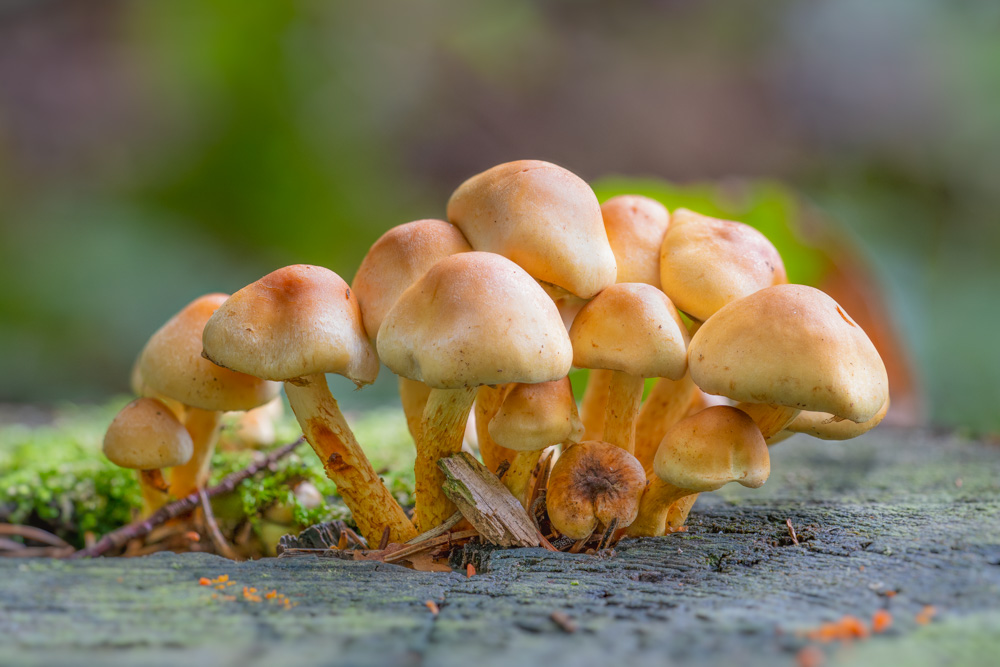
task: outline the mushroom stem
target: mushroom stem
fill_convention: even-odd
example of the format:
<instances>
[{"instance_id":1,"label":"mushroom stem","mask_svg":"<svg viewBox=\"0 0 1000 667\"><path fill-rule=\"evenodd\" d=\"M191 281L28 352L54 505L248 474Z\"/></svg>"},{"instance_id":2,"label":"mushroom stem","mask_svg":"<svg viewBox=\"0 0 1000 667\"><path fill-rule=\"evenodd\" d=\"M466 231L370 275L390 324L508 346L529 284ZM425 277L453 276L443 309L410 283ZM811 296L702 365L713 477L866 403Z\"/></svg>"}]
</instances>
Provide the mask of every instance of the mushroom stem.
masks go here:
<instances>
[{"instance_id":1,"label":"mushroom stem","mask_svg":"<svg viewBox=\"0 0 1000 667\"><path fill-rule=\"evenodd\" d=\"M605 427L604 440L619 447L632 454L635 449L636 420L640 407L644 385L644 378L616 370L612 372L605 415Z\"/></svg>"},{"instance_id":2,"label":"mushroom stem","mask_svg":"<svg viewBox=\"0 0 1000 667\"><path fill-rule=\"evenodd\" d=\"M672 532L683 527L694 504L700 494L696 493L692 493L681 498L673 503L669 508L666 521L665 532Z\"/></svg>"},{"instance_id":3,"label":"mushroom stem","mask_svg":"<svg viewBox=\"0 0 1000 667\"><path fill-rule=\"evenodd\" d=\"M635 521L628 527L627 535L634 537L647 536L659 536L664 534L669 512L672 505L681 499L696 492L677 487L664 481L658 477L654 477L650 482L641 496L638 515Z\"/></svg>"},{"instance_id":4,"label":"mushroom stem","mask_svg":"<svg viewBox=\"0 0 1000 667\"><path fill-rule=\"evenodd\" d=\"M497 444L489 433L488 425L499 410L507 393L512 385L507 384L492 386L483 385L478 388L475 409L476 419L475 423L479 450L484 464L490 471L495 473L503 461L513 462L518 452L503 447Z\"/></svg>"},{"instance_id":5,"label":"mushroom stem","mask_svg":"<svg viewBox=\"0 0 1000 667\"><path fill-rule=\"evenodd\" d=\"M443 492L442 487L446 477L436 464L439 459L458 453L461 449L466 425L476 394L476 387L463 387L456 389L444 389L432 388L424 411L421 438L417 445L417 455L415 465L415 491L416 501L414 515L417 528L422 532L433 528L443 522L456 511L456 507Z\"/></svg>"},{"instance_id":6,"label":"mushroom stem","mask_svg":"<svg viewBox=\"0 0 1000 667\"><path fill-rule=\"evenodd\" d=\"M697 388L688 373L676 381L663 377L657 381L639 412L636 424L635 455L650 476L656 452L667 430L681 419L685 417L689 406L696 395Z\"/></svg>"},{"instance_id":7,"label":"mushroom stem","mask_svg":"<svg viewBox=\"0 0 1000 667\"><path fill-rule=\"evenodd\" d=\"M505 485L515 498L527 509L528 495L532 474L545 450L517 452L502 480Z\"/></svg>"},{"instance_id":8,"label":"mushroom stem","mask_svg":"<svg viewBox=\"0 0 1000 667\"><path fill-rule=\"evenodd\" d=\"M590 369L587 384L580 406L579 414L585 430L581 440L603 440L605 428L605 412L607 407L612 371L604 369Z\"/></svg>"},{"instance_id":9,"label":"mushroom stem","mask_svg":"<svg viewBox=\"0 0 1000 667\"><path fill-rule=\"evenodd\" d=\"M402 405L409 432L415 443L420 440L420 429L424 410L431 388L422 382L402 377L399 377L398 387Z\"/></svg>"},{"instance_id":10,"label":"mushroom stem","mask_svg":"<svg viewBox=\"0 0 1000 667\"><path fill-rule=\"evenodd\" d=\"M193 455L187 463L173 468L170 474L170 491L175 498L183 498L206 486L209 478L211 461L219 435L222 417L222 412L201 409L189 406L185 409L183 423L191 438L193 446Z\"/></svg>"},{"instance_id":11,"label":"mushroom stem","mask_svg":"<svg viewBox=\"0 0 1000 667\"><path fill-rule=\"evenodd\" d=\"M751 417L760 430L765 440L784 430L796 418L800 411L796 408L769 404L741 402L735 406Z\"/></svg>"},{"instance_id":12,"label":"mushroom stem","mask_svg":"<svg viewBox=\"0 0 1000 667\"><path fill-rule=\"evenodd\" d=\"M351 512L360 531L370 545L377 545L388 527L390 542L403 543L418 535L401 507L380 479L361 448L329 390L324 374L316 374L285 382L285 389L290 405L307 440L323 463L327 475L337 486L338 492Z\"/></svg>"},{"instance_id":13,"label":"mushroom stem","mask_svg":"<svg viewBox=\"0 0 1000 667\"><path fill-rule=\"evenodd\" d=\"M164 479L160 468L151 470L139 470L139 480L143 503L141 516L148 517L165 505L168 499L168 493L169 487Z\"/></svg>"}]
</instances>

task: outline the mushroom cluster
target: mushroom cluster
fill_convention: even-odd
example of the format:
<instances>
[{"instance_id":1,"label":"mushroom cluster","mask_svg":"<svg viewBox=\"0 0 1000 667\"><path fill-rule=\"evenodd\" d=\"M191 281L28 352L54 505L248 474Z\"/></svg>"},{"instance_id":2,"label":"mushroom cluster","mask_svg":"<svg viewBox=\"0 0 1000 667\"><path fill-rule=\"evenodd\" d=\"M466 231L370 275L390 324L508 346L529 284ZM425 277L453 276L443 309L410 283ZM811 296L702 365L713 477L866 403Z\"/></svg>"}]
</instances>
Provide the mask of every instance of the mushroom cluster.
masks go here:
<instances>
[{"instance_id":1,"label":"mushroom cluster","mask_svg":"<svg viewBox=\"0 0 1000 667\"><path fill-rule=\"evenodd\" d=\"M143 471L174 464L167 485L159 474L142 473L150 505L165 492L184 495L204 484L221 411L249 410L273 401L281 382L298 422L369 544L406 541L445 522L457 510L445 494L438 460L459 452L472 417L482 459L527 510L539 511L550 535L581 544L596 535L657 536L683 525L696 494L734 482L756 489L769 474L768 446L798 432L829 439L853 438L878 424L889 405L886 369L868 337L835 300L811 287L788 284L782 259L767 238L748 225L681 210L669 212L658 202L633 194L600 202L588 184L566 169L543 161L525 160L498 165L463 182L447 202L447 220L420 220L393 227L370 248L350 286L329 269L302 264L280 268L231 295L205 295L157 331L140 357L134 381L146 402L125 411L156 416L146 427L109 430L107 453ZM325 373L340 373L361 387L374 381L381 362L398 377L402 405L417 452L415 508L409 516L381 482L327 387ZM572 366L590 371L579 408L567 378ZM148 458L132 455L146 445L157 449ZM657 378L644 402L643 388Z\"/></svg>"}]
</instances>

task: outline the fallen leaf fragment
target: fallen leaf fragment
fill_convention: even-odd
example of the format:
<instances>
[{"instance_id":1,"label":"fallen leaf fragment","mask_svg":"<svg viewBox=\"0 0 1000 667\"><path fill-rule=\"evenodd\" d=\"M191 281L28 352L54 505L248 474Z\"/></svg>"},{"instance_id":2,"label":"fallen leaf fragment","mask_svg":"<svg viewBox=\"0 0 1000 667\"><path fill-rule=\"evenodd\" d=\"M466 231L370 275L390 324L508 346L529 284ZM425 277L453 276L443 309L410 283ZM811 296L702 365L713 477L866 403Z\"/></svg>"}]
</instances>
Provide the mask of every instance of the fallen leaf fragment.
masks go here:
<instances>
[{"instance_id":1,"label":"fallen leaf fragment","mask_svg":"<svg viewBox=\"0 0 1000 667\"><path fill-rule=\"evenodd\" d=\"M438 605L432 600L426 600L425 605L435 617L440 612Z\"/></svg>"},{"instance_id":2,"label":"fallen leaf fragment","mask_svg":"<svg viewBox=\"0 0 1000 667\"><path fill-rule=\"evenodd\" d=\"M471 563L468 563L466 568L467 578L470 578L476 574L476 570L475 566Z\"/></svg>"},{"instance_id":3,"label":"fallen leaf fragment","mask_svg":"<svg viewBox=\"0 0 1000 667\"><path fill-rule=\"evenodd\" d=\"M576 624L566 613L559 611L554 611L550 616L554 623L562 630L568 634L576 633L577 628Z\"/></svg>"}]
</instances>

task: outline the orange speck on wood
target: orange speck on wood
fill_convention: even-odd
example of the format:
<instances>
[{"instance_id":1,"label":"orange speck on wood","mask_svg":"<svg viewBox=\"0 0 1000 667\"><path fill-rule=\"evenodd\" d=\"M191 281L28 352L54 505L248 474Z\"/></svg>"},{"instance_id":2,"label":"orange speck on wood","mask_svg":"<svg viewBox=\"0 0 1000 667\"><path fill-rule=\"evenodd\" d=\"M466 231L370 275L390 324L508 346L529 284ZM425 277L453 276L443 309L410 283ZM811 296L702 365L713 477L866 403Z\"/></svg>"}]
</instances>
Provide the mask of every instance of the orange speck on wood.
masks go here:
<instances>
[{"instance_id":1,"label":"orange speck on wood","mask_svg":"<svg viewBox=\"0 0 1000 667\"><path fill-rule=\"evenodd\" d=\"M927 605L918 613L915 619L918 624L925 625L929 623L937 613L937 611L935 607L931 605Z\"/></svg>"},{"instance_id":2,"label":"orange speck on wood","mask_svg":"<svg viewBox=\"0 0 1000 667\"><path fill-rule=\"evenodd\" d=\"M884 632L890 628L892 624L892 617L891 613L883 609L875 612L872 619L872 631L875 633L880 633Z\"/></svg>"},{"instance_id":3,"label":"orange speck on wood","mask_svg":"<svg viewBox=\"0 0 1000 667\"><path fill-rule=\"evenodd\" d=\"M471 563L467 564L467 577L470 578L476 574L476 570L475 566Z\"/></svg>"},{"instance_id":4,"label":"orange speck on wood","mask_svg":"<svg viewBox=\"0 0 1000 667\"><path fill-rule=\"evenodd\" d=\"M800 667L819 667L823 664L825 656L821 650L815 646L806 646L797 653L796 658L797 665Z\"/></svg>"},{"instance_id":5,"label":"orange speck on wood","mask_svg":"<svg viewBox=\"0 0 1000 667\"><path fill-rule=\"evenodd\" d=\"M439 612L439 608L437 604L432 600L427 600L424 605L429 609L432 614L436 616Z\"/></svg>"},{"instance_id":6,"label":"orange speck on wood","mask_svg":"<svg viewBox=\"0 0 1000 667\"><path fill-rule=\"evenodd\" d=\"M203 577L201 577L198 582L200 586L208 586L212 584L212 582L209 578Z\"/></svg>"}]
</instances>

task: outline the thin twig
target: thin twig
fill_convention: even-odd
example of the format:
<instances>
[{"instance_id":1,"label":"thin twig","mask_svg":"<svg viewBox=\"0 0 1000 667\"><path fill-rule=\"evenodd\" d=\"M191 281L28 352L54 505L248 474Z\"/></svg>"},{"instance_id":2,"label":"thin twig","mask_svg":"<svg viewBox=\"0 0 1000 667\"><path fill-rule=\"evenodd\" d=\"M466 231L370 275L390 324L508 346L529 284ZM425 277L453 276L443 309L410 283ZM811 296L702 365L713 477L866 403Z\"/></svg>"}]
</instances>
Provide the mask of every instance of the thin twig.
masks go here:
<instances>
[{"instance_id":1,"label":"thin twig","mask_svg":"<svg viewBox=\"0 0 1000 667\"><path fill-rule=\"evenodd\" d=\"M411 555L432 549L438 546L449 544L453 541L474 537L479 535L478 531L473 530L460 531L455 533L451 533L410 546L404 548L394 552L384 557L383 561L389 563L401 560Z\"/></svg>"},{"instance_id":2,"label":"thin twig","mask_svg":"<svg viewBox=\"0 0 1000 667\"><path fill-rule=\"evenodd\" d=\"M447 533L464 518L461 512L457 511L441 524L425 532L406 542L409 545L414 545L438 537Z\"/></svg>"},{"instance_id":3,"label":"thin twig","mask_svg":"<svg viewBox=\"0 0 1000 667\"><path fill-rule=\"evenodd\" d=\"M186 497L166 505L150 516L127 525L107 534L92 546L70 554L68 558L73 559L99 556L112 549L121 547L130 540L145 536L158 525L168 520L188 513L197 507L200 502L199 492L194 492ZM304 437L300 438L271 452L268 456L252 464L245 469L231 474L225 478L217 485L205 491L205 495L209 498L233 491L238 484L261 471L270 467L293 451L304 442Z\"/></svg>"},{"instance_id":4,"label":"thin twig","mask_svg":"<svg viewBox=\"0 0 1000 667\"><path fill-rule=\"evenodd\" d=\"M790 518L786 518L786 523L789 533L794 545L799 546L799 541L797 537L796 532L793 526Z\"/></svg>"},{"instance_id":5,"label":"thin twig","mask_svg":"<svg viewBox=\"0 0 1000 667\"><path fill-rule=\"evenodd\" d=\"M237 560L237 556L235 552L223 536L218 526L211 507L211 503L204 489L199 489L198 492L201 506L203 510L203 519L210 538L217 552L224 557L233 560Z\"/></svg>"},{"instance_id":6,"label":"thin twig","mask_svg":"<svg viewBox=\"0 0 1000 667\"><path fill-rule=\"evenodd\" d=\"M24 525L10 524L5 523L0 525L0 536L15 536L41 543L55 547L64 548L70 546L67 542L52 533L36 527Z\"/></svg>"}]
</instances>

